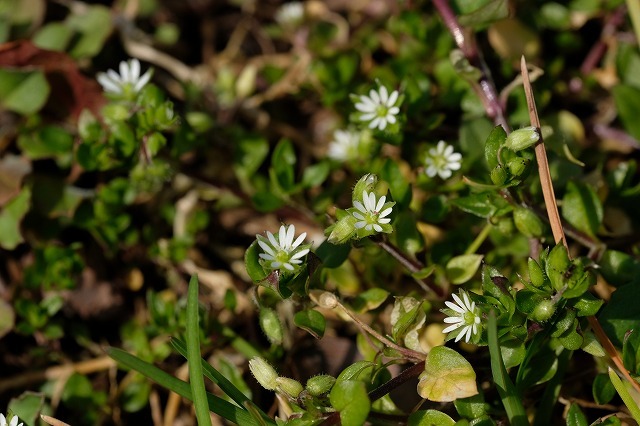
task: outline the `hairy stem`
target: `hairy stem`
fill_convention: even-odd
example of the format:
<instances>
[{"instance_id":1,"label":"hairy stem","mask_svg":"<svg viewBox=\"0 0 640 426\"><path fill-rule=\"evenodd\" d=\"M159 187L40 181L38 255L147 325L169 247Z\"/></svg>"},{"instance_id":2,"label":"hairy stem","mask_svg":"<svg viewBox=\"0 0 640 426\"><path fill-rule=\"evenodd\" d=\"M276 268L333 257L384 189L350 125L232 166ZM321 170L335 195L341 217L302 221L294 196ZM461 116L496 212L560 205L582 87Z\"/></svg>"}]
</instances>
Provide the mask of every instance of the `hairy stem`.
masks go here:
<instances>
[{"instance_id":1,"label":"hairy stem","mask_svg":"<svg viewBox=\"0 0 640 426\"><path fill-rule=\"evenodd\" d=\"M376 244L392 256L408 271L413 274L420 272L425 266L420 262L407 256L406 254L399 250L396 246L385 240L382 239L378 240L374 240ZM424 289L433 291L441 300L445 295L445 290L430 280L426 279L416 279Z\"/></svg>"}]
</instances>

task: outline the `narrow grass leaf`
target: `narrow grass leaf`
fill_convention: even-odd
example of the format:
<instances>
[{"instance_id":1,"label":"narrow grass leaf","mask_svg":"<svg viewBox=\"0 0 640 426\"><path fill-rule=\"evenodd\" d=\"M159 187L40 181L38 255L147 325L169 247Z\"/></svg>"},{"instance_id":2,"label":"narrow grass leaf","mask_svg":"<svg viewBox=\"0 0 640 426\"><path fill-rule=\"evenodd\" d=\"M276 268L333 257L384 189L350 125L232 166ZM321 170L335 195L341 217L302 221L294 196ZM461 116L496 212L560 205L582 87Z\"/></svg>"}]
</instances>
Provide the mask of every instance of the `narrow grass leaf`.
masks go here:
<instances>
[{"instance_id":1,"label":"narrow grass leaf","mask_svg":"<svg viewBox=\"0 0 640 426\"><path fill-rule=\"evenodd\" d=\"M497 333L497 324L495 315L495 311L492 310L489 315L488 322L488 339L491 361L491 367L494 379L500 396L512 426L525 426L529 425L521 399L518 395L516 389L508 375L503 363Z\"/></svg>"},{"instance_id":2,"label":"narrow grass leaf","mask_svg":"<svg viewBox=\"0 0 640 426\"><path fill-rule=\"evenodd\" d=\"M628 389L617 374L613 369L609 368L608 372L610 379L616 390L628 409L635 421L640 424L640 406L635 401Z\"/></svg>"},{"instance_id":3,"label":"narrow grass leaf","mask_svg":"<svg viewBox=\"0 0 640 426\"><path fill-rule=\"evenodd\" d=\"M186 323L187 356L189 371L189 380L198 424L202 426L211 426L211 420L206 395L201 359L199 337L198 294L198 280L197 275L193 275L189 284L187 306Z\"/></svg>"},{"instance_id":4,"label":"narrow grass leaf","mask_svg":"<svg viewBox=\"0 0 640 426\"><path fill-rule=\"evenodd\" d=\"M189 400L193 400L190 385L186 382L179 379L123 350L110 347L106 351L109 356L123 366L136 371L153 380L161 386ZM213 412L228 420L240 425L247 426L258 426L259 424L248 412L221 398L211 394L206 393L209 409Z\"/></svg>"}]
</instances>

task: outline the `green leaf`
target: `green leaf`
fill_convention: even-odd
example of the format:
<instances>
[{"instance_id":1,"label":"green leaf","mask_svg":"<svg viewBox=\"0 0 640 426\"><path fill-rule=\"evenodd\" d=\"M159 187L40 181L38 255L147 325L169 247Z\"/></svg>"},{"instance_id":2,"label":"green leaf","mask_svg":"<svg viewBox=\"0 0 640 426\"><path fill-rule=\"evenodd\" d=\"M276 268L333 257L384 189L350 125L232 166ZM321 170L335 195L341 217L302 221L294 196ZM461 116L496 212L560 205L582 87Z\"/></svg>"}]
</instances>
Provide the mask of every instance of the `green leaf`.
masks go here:
<instances>
[{"instance_id":1,"label":"green leaf","mask_svg":"<svg viewBox=\"0 0 640 426\"><path fill-rule=\"evenodd\" d=\"M611 401L616 394L616 390L608 374L604 373L600 373L594 378L592 386L592 392L595 402L602 405L607 404Z\"/></svg>"},{"instance_id":2,"label":"green leaf","mask_svg":"<svg viewBox=\"0 0 640 426\"><path fill-rule=\"evenodd\" d=\"M457 399L454 403L457 412L463 417L469 419L474 419L479 418L486 414L489 406L485 401L482 393L466 398Z\"/></svg>"},{"instance_id":3,"label":"green leaf","mask_svg":"<svg viewBox=\"0 0 640 426\"><path fill-rule=\"evenodd\" d=\"M337 245L325 240L318 248L315 253L320 258L325 268L336 268L343 264L348 257L351 250L351 244L341 244Z\"/></svg>"},{"instance_id":4,"label":"green leaf","mask_svg":"<svg viewBox=\"0 0 640 426\"><path fill-rule=\"evenodd\" d=\"M52 22L39 29L33 37L32 40L35 45L43 49L57 51L64 51L68 45L73 35L73 30L63 23L59 22Z\"/></svg>"},{"instance_id":5,"label":"green leaf","mask_svg":"<svg viewBox=\"0 0 640 426\"><path fill-rule=\"evenodd\" d=\"M259 261L259 255L262 251L262 250L257 243L257 241L254 241L245 252L244 260L245 262L245 267L249 276L253 281L255 283L259 283L265 280L268 275L268 273L262 266Z\"/></svg>"},{"instance_id":6,"label":"green leaf","mask_svg":"<svg viewBox=\"0 0 640 426\"><path fill-rule=\"evenodd\" d=\"M427 410L423 410L417 411L410 415L408 421L407 426L452 426L456 423L451 417L446 414L439 411L432 409Z\"/></svg>"},{"instance_id":7,"label":"green leaf","mask_svg":"<svg viewBox=\"0 0 640 426\"><path fill-rule=\"evenodd\" d=\"M330 393L329 398L331 405L340 412L340 418L342 426L361 426L365 423L369 413L371 405L364 382L351 380L337 382L333 387Z\"/></svg>"},{"instance_id":8,"label":"green leaf","mask_svg":"<svg viewBox=\"0 0 640 426\"><path fill-rule=\"evenodd\" d=\"M358 361L349 366L342 371L337 378L337 382L357 380L360 374L366 370L375 366L374 362L364 360L362 361Z\"/></svg>"},{"instance_id":9,"label":"green leaf","mask_svg":"<svg viewBox=\"0 0 640 426\"><path fill-rule=\"evenodd\" d=\"M193 275L189 283L187 303L186 329L187 358L189 370L189 380L198 424L204 426L211 425L209 410L203 376L203 371L201 361L199 337L200 336L198 290L198 280L197 275Z\"/></svg>"},{"instance_id":10,"label":"green leaf","mask_svg":"<svg viewBox=\"0 0 640 426\"><path fill-rule=\"evenodd\" d=\"M467 254L463 255L457 256L448 261L445 270L448 278L452 284L461 284L466 282L473 278L479 268L484 256L477 254Z\"/></svg>"},{"instance_id":11,"label":"green leaf","mask_svg":"<svg viewBox=\"0 0 640 426\"><path fill-rule=\"evenodd\" d=\"M518 339L509 339L504 341L501 341L500 345L501 355L503 359L505 367L508 369L520 365L523 361L526 355L526 350L524 342Z\"/></svg>"},{"instance_id":12,"label":"green leaf","mask_svg":"<svg viewBox=\"0 0 640 426\"><path fill-rule=\"evenodd\" d=\"M495 312L492 309L489 315L487 326L488 334L488 340L491 362L491 368L494 380L499 394L508 416L511 426L525 426L529 425L527 418L526 413L522 404L522 400L511 380L508 375L502 359L498 337Z\"/></svg>"},{"instance_id":13,"label":"green leaf","mask_svg":"<svg viewBox=\"0 0 640 426\"><path fill-rule=\"evenodd\" d=\"M509 5L507 0L492 0L487 2L481 7L470 13L465 14L459 17L459 21L461 25L474 28L480 28L486 26L492 22L506 18L509 14Z\"/></svg>"},{"instance_id":14,"label":"green leaf","mask_svg":"<svg viewBox=\"0 0 640 426\"><path fill-rule=\"evenodd\" d=\"M573 226L591 236L595 237L602 223L603 217L603 207L595 191L589 186L583 183L570 181L567 186L567 191L564 196L562 203L562 216Z\"/></svg>"},{"instance_id":15,"label":"green leaf","mask_svg":"<svg viewBox=\"0 0 640 426\"><path fill-rule=\"evenodd\" d=\"M98 5L79 9L81 13L71 15L66 21L66 24L80 34L80 37L74 42L69 51L70 55L76 58L86 58L93 57L101 51L106 40L113 28L112 17L110 9L104 6Z\"/></svg>"},{"instance_id":16,"label":"green leaf","mask_svg":"<svg viewBox=\"0 0 640 426\"><path fill-rule=\"evenodd\" d=\"M127 412L132 413L140 411L149 404L149 397L151 390L151 383L139 374L139 379L129 382L124 388L120 396L121 404L122 408Z\"/></svg>"},{"instance_id":17,"label":"green leaf","mask_svg":"<svg viewBox=\"0 0 640 426\"><path fill-rule=\"evenodd\" d=\"M189 383L185 382L134 356L120 349L111 347L106 350L108 355L119 363L126 367L137 371L164 387L191 401L192 395ZM210 410L224 418L238 424L253 426L261 425L247 411L232 404L214 395L207 393L207 399ZM262 419L270 424L275 425L275 422Z\"/></svg>"},{"instance_id":18,"label":"green leaf","mask_svg":"<svg viewBox=\"0 0 640 426\"><path fill-rule=\"evenodd\" d=\"M311 165L305 168L303 174L301 183L304 188L311 188L320 186L327 178L329 174L330 170L330 164L325 161L315 164Z\"/></svg>"},{"instance_id":19,"label":"green leaf","mask_svg":"<svg viewBox=\"0 0 640 426\"><path fill-rule=\"evenodd\" d=\"M295 177L294 166L297 161L295 152L292 143L288 140L284 139L278 143L272 155L271 162L270 174L272 182L276 184L278 188L286 194L292 192L295 186Z\"/></svg>"},{"instance_id":20,"label":"green leaf","mask_svg":"<svg viewBox=\"0 0 640 426\"><path fill-rule=\"evenodd\" d=\"M603 276L608 283L615 286L619 286L628 283L636 276L640 270L640 263L635 257L623 252L609 249L604 252L600 260L598 272Z\"/></svg>"},{"instance_id":21,"label":"green leaf","mask_svg":"<svg viewBox=\"0 0 640 426\"><path fill-rule=\"evenodd\" d=\"M391 159L387 159L384 164L380 173L381 178L389 184L389 189L394 201L401 207L408 207L411 201L412 195L411 186L401 171L398 163Z\"/></svg>"},{"instance_id":22,"label":"green leaf","mask_svg":"<svg viewBox=\"0 0 640 426\"><path fill-rule=\"evenodd\" d=\"M269 149L269 145L267 140L259 136L246 136L237 140L235 144L234 161L234 169L239 178L245 181L254 175L268 155Z\"/></svg>"},{"instance_id":23,"label":"green leaf","mask_svg":"<svg viewBox=\"0 0 640 426\"><path fill-rule=\"evenodd\" d=\"M452 349L444 346L435 346L429 353L425 362L425 371L419 376L418 392L421 397L436 402L448 402L453 401L459 398L466 398L477 394L476 375L470 363L461 355Z\"/></svg>"},{"instance_id":24,"label":"green leaf","mask_svg":"<svg viewBox=\"0 0 640 426\"><path fill-rule=\"evenodd\" d=\"M503 127L499 125L492 130L487 139L485 143L485 150L484 152L488 167L489 170L493 170L497 166L499 165L498 153L500 148L504 143L506 139L507 135Z\"/></svg>"},{"instance_id":25,"label":"green leaf","mask_svg":"<svg viewBox=\"0 0 640 426\"><path fill-rule=\"evenodd\" d=\"M613 293L609 302L602 309L598 318L604 330L615 346L622 347L627 332L631 330L640 330L640 298L640 280L636 279L631 283L620 287Z\"/></svg>"},{"instance_id":26,"label":"green leaf","mask_svg":"<svg viewBox=\"0 0 640 426\"><path fill-rule=\"evenodd\" d=\"M568 255L566 247L560 242L553 248L549 254L545 264L545 271L552 285L556 291L562 290L565 284L565 274L569 269L571 262Z\"/></svg>"},{"instance_id":27,"label":"green leaf","mask_svg":"<svg viewBox=\"0 0 640 426\"><path fill-rule=\"evenodd\" d=\"M36 132L32 133L24 133L19 136L17 141L18 145L24 153L28 154L30 158L34 159L49 158L61 155L66 155L70 157L73 151L73 136L67 131L59 127L51 126L46 126Z\"/></svg>"},{"instance_id":28,"label":"green leaf","mask_svg":"<svg viewBox=\"0 0 640 426\"><path fill-rule=\"evenodd\" d=\"M465 212L470 213L483 218L488 218L496 216L501 216L510 212L514 208L505 199L495 192L491 191L487 191L451 200L451 203Z\"/></svg>"},{"instance_id":29,"label":"green leaf","mask_svg":"<svg viewBox=\"0 0 640 426\"><path fill-rule=\"evenodd\" d=\"M0 69L0 106L23 115L29 115L34 113L41 109L45 104L48 98L50 91L50 87L42 71L34 71L26 72L7 69Z\"/></svg>"},{"instance_id":30,"label":"green leaf","mask_svg":"<svg viewBox=\"0 0 640 426\"><path fill-rule=\"evenodd\" d=\"M355 311L359 313L363 313L377 308L388 298L389 292L380 288L373 288L359 294L352 302L351 305Z\"/></svg>"},{"instance_id":31,"label":"green leaf","mask_svg":"<svg viewBox=\"0 0 640 426\"><path fill-rule=\"evenodd\" d=\"M640 121L636 112L640 110L640 89L626 85L616 85L612 90L612 92L616 107L621 120L625 128L636 140L640 140Z\"/></svg>"},{"instance_id":32,"label":"green leaf","mask_svg":"<svg viewBox=\"0 0 640 426\"><path fill-rule=\"evenodd\" d=\"M44 395L41 393L37 393L29 391L26 391L16 398L12 398L7 407L15 416L16 414L25 425L34 425L38 424L39 416L45 405Z\"/></svg>"},{"instance_id":33,"label":"green leaf","mask_svg":"<svg viewBox=\"0 0 640 426\"><path fill-rule=\"evenodd\" d=\"M403 211L394 218L395 237L397 244L401 250L413 256L418 252L423 250L424 246L424 239L417 227L417 221L414 213L410 211Z\"/></svg>"},{"instance_id":34,"label":"green leaf","mask_svg":"<svg viewBox=\"0 0 640 426\"><path fill-rule=\"evenodd\" d=\"M570 407L567 413L566 422L566 426L588 426L589 424L586 417L577 404L573 403Z\"/></svg>"},{"instance_id":35,"label":"green leaf","mask_svg":"<svg viewBox=\"0 0 640 426\"><path fill-rule=\"evenodd\" d=\"M300 328L308 332L318 339L322 337L324 333L326 325L326 321L324 316L316 310L312 309L298 312L294 315L294 324Z\"/></svg>"},{"instance_id":36,"label":"green leaf","mask_svg":"<svg viewBox=\"0 0 640 426\"><path fill-rule=\"evenodd\" d=\"M28 188L23 188L21 192L14 198L6 204L0 213L0 235L3 235L0 239L0 246L8 250L12 250L24 241L21 233L20 226L22 219L29 210L31 198L31 190Z\"/></svg>"}]
</instances>

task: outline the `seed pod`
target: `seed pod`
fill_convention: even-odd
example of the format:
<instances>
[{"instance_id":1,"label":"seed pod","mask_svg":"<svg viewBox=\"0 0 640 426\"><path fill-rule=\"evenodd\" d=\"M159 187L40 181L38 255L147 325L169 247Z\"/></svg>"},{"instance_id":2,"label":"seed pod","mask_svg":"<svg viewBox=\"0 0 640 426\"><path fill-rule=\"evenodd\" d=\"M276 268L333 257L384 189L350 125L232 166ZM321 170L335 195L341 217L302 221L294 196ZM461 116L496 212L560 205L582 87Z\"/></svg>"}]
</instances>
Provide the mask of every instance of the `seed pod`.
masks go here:
<instances>
[{"instance_id":1,"label":"seed pod","mask_svg":"<svg viewBox=\"0 0 640 426\"><path fill-rule=\"evenodd\" d=\"M506 170L500 165L497 165L491 172L490 174L491 180L494 184L499 186L504 184L506 183L508 178L508 174Z\"/></svg>"},{"instance_id":2,"label":"seed pod","mask_svg":"<svg viewBox=\"0 0 640 426\"><path fill-rule=\"evenodd\" d=\"M357 219L350 214L339 220L334 226L332 231L328 238L328 242L332 244L342 244L346 243L356 234L357 230L355 226Z\"/></svg>"},{"instance_id":3,"label":"seed pod","mask_svg":"<svg viewBox=\"0 0 640 426\"><path fill-rule=\"evenodd\" d=\"M268 390L276 390L276 380L278 377L276 370L264 359L260 357L253 357L249 362L249 368L251 372L256 379L262 387Z\"/></svg>"},{"instance_id":4,"label":"seed pod","mask_svg":"<svg viewBox=\"0 0 640 426\"><path fill-rule=\"evenodd\" d=\"M284 394L294 399L296 399L301 392L303 391L303 387L301 383L293 379L288 378L284 377L278 377L275 379L276 385L276 391Z\"/></svg>"},{"instance_id":5,"label":"seed pod","mask_svg":"<svg viewBox=\"0 0 640 426\"><path fill-rule=\"evenodd\" d=\"M273 344L278 345L282 343L283 336L283 332L281 323L276 313L273 309L267 308L261 308L259 314L259 322L261 327L269 341Z\"/></svg>"},{"instance_id":6,"label":"seed pod","mask_svg":"<svg viewBox=\"0 0 640 426\"><path fill-rule=\"evenodd\" d=\"M519 151L527 148L533 145L539 141L540 135L537 128L531 126L518 129L509 134L505 142L505 146L509 149L513 151Z\"/></svg>"},{"instance_id":7,"label":"seed pod","mask_svg":"<svg viewBox=\"0 0 640 426\"><path fill-rule=\"evenodd\" d=\"M528 167L530 163L530 160L520 157L509 160L507 163L507 169L512 176L516 177L520 177L524 175L527 171Z\"/></svg>"},{"instance_id":8,"label":"seed pod","mask_svg":"<svg viewBox=\"0 0 640 426\"><path fill-rule=\"evenodd\" d=\"M355 185L353 189L352 197L352 201L356 201L363 202L363 195L364 191L371 192L374 190L378 180L377 176L374 174L366 174L361 177Z\"/></svg>"},{"instance_id":9,"label":"seed pod","mask_svg":"<svg viewBox=\"0 0 640 426\"><path fill-rule=\"evenodd\" d=\"M537 215L529 209L517 206L513 213L514 224L521 233L530 238L537 238L542 236L544 232L544 225Z\"/></svg>"},{"instance_id":10,"label":"seed pod","mask_svg":"<svg viewBox=\"0 0 640 426\"><path fill-rule=\"evenodd\" d=\"M529 278L532 284L536 287L543 287L545 280L545 275L542 269L539 265L533 258L529 258L528 261Z\"/></svg>"},{"instance_id":11,"label":"seed pod","mask_svg":"<svg viewBox=\"0 0 640 426\"><path fill-rule=\"evenodd\" d=\"M319 396L324 394L330 391L334 384L336 380L334 377L327 375L320 375L312 377L308 380L306 384L306 388L309 393L314 396Z\"/></svg>"},{"instance_id":12,"label":"seed pod","mask_svg":"<svg viewBox=\"0 0 640 426\"><path fill-rule=\"evenodd\" d=\"M537 322L542 322L546 321L552 317L556 310L555 304L549 299L546 299L537 304L530 316L531 319Z\"/></svg>"}]
</instances>

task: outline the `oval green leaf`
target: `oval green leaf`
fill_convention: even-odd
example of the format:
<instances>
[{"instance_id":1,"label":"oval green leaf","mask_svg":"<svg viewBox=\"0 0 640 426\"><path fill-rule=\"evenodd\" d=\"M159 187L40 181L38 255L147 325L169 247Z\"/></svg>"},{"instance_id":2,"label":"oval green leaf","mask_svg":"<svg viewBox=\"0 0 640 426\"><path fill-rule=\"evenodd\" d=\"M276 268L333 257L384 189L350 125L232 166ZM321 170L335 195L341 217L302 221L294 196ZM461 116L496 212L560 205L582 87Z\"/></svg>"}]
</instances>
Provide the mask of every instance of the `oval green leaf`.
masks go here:
<instances>
[{"instance_id":1,"label":"oval green leaf","mask_svg":"<svg viewBox=\"0 0 640 426\"><path fill-rule=\"evenodd\" d=\"M425 370L420 376L420 380L418 384L418 392L420 396L426 399L437 402L450 402L460 398L466 398L477 394L476 375L470 363L461 355L452 349L444 346L437 346L431 350L425 362Z\"/></svg>"}]
</instances>

